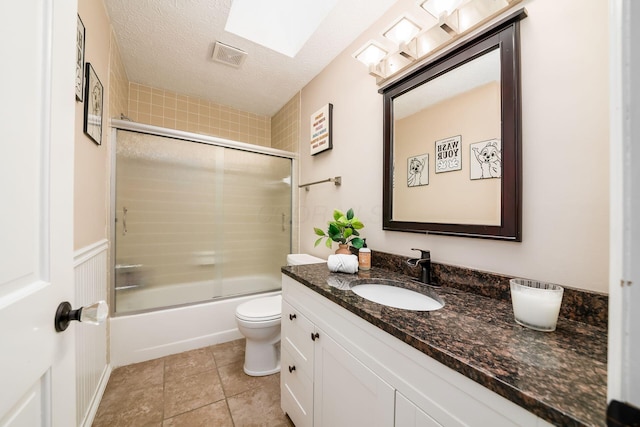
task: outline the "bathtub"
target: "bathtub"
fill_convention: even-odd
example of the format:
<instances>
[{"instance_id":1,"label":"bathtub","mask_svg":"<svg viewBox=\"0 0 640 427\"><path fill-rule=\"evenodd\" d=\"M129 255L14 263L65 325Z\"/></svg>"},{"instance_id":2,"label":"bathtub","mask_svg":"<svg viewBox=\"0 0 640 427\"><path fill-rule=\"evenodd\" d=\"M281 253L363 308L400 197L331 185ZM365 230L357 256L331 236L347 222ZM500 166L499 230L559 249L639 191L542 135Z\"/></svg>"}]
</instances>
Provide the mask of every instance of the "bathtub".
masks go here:
<instances>
[{"instance_id":1,"label":"bathtub","mask_svg":"<svg viewBox=\"0 0 640 427\"><path fill-rule=\"evenodd\" d=\"M110 319L110 359L112 368L140 362L194 349L242 338L235 321L235 310L238 305L257 296L257 292L269 287L280 288L280 281L268 276L250 276L224 280L222 285L218 287L222 294L234 293L243 295L194 304L178 306L187 302L184 295L188 294L202 296L205 301L212 298L212 282L197 282L164 287L118 291L117 310L121 312L132 308L139 310L162 306L171 305L175 306L142 313L116 316ZM280 295L280 290L259 293L260 296Z\"/></svg>"}]
</instances>

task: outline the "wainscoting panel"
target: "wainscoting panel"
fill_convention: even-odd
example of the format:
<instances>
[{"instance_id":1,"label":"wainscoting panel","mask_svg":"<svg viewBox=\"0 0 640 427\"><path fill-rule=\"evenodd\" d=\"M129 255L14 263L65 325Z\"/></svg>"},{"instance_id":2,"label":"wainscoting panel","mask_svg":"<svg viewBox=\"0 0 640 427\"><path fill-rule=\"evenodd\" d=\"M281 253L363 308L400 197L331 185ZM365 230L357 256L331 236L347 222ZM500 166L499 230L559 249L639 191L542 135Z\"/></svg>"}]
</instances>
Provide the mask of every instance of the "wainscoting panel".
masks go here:
<instances>
[{"instance_id":1,"label":"wainscoting panel","mask_svg":"<svg viewBox=\"0 0 640 427\"><path fill-rule=\"evenodd\" d=\"M74 322L73 326L76 334L76 401L78 426L90 426L94 417L109 376L110 369L107 363L107 322L99 326ZM75 301L74 308L88 305L100 300L107 300L107 283L108 241L104 239L77 251L74 256L75 286Z\"/></svg>"}]
</instances>

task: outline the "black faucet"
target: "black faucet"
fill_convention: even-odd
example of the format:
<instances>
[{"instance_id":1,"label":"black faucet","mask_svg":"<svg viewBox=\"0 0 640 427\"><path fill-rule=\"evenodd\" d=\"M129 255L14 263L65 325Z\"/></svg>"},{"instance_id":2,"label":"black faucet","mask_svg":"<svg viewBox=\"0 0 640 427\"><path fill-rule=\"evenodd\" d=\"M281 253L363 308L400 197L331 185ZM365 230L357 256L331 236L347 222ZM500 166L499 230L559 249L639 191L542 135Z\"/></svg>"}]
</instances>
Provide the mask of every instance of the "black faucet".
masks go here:
<instances>
[{"instance_id":1,"label":"black faucet","mask_svg":"<svg viewBox=\"0 0 640 427\"><path fill-rule=\"evenodd\" d=\"M413 267L420 265L422 266L421 277L420 281L425 284L431 285L431 267L430 250L425 250L412 248L412 250L421 251L421 257L419 258L408 259L407 264Z\"/></svg>"}]
</instances>

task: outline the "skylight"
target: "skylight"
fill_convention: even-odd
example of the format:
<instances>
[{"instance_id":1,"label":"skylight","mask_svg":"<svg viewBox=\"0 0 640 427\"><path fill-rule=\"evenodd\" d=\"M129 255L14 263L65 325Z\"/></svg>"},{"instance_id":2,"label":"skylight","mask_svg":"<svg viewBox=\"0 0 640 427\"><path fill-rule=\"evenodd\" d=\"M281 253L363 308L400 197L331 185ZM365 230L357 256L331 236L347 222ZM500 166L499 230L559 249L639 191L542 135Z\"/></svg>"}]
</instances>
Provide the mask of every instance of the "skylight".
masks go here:
<instances>
[{"instance_id":1,"label":"skylight","mask_svg":"<svg viewBox=\"0 0 640 427\"><path fill-rule=\"evenodd\" d=\"M338 0L276 0L266 1L244 0L233 0L226 24L225 30L290 57L295 57L296 55L336 4Z\"/></svg>"}]
</instances>

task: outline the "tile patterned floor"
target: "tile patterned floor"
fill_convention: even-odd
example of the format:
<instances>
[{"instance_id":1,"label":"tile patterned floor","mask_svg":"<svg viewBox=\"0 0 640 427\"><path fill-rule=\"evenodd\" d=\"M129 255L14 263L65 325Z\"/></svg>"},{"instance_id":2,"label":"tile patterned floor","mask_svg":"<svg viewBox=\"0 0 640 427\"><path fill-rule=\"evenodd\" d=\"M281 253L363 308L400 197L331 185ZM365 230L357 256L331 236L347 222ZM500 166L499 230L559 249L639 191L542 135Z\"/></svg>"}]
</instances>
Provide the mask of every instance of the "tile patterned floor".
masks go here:
<instances>
[{"instance_id":1,"label":"tile patterned floor","mask_svg":"<svg viewBox=\"0 0 640 427\"><path fill-rule=\"evenodd\" d=\"M112 372L93 424L94 427L197 427L201 426L224 427L293 427L292 423L280 408L280 391L279 374L261 377L250 377L243 372L244 340L238 340L119 368Z\"/></svg>"}]
</instances>

